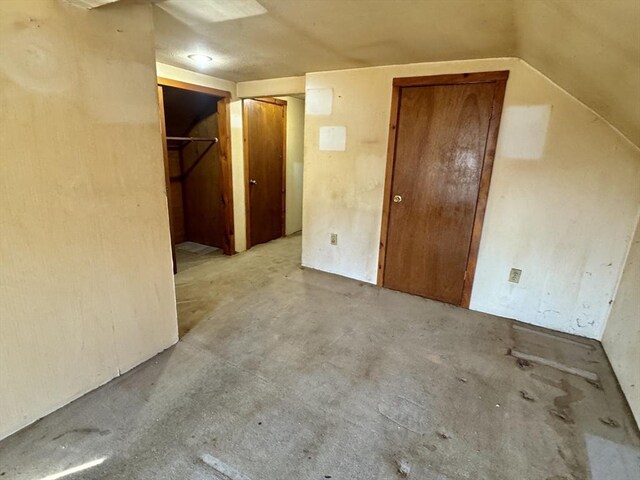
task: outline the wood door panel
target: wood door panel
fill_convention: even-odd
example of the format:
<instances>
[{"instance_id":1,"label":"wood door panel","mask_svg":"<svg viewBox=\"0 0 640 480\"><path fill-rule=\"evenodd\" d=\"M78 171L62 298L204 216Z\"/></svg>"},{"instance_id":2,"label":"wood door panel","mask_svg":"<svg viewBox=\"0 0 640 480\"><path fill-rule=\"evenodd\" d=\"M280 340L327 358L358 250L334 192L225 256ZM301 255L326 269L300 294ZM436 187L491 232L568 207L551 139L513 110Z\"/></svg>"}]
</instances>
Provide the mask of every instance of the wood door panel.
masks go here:
<instances>
[{"instance_id":1,"label":"wood door panel","mask_svg":"<svg viewBox=\"0 0 640 480\"><path fill-rule=\"evenodd\" d=\"M248 157L248 201L249 246L267 242L283 236L284 185L283 178L285 114L283 105L274 103L249 99L244 101L245 105L246 146Z\"/></svg>"},{"instance_id":2,"label":"wood door panel","mask_svg":"<svg viewBox=\"0 0 640 480\"><path fill-rule=\"evenodd\" d=\"M390 204L383 286L454 304L460 304L462 296L480 183L496 86L495 82L470 84L406 87L400 89L399 108L391 196L400 195L403 201Z\"/></svg>"}]
</instances>

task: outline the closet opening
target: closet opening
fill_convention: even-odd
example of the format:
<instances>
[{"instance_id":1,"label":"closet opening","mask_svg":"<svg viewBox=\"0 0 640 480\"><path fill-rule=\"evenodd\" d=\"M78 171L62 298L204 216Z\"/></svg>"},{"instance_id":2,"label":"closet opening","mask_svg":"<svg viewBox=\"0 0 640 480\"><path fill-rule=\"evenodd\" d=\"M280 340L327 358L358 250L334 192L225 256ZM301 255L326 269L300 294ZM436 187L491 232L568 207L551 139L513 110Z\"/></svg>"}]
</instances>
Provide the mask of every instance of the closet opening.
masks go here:
<instances>
[{"instance_id":1,"label":"closet opening","mask_svg":"<svg viewBox=\"0 0 640 480\"><path fill-rule=\"evenodd\" d=\"M167 191L174 273L217 255L232 255L235 251L231 178L229 102L230 94L224 91L158 78L158 91L163 138L166 187Z\"/></svg>"}]
</instances>

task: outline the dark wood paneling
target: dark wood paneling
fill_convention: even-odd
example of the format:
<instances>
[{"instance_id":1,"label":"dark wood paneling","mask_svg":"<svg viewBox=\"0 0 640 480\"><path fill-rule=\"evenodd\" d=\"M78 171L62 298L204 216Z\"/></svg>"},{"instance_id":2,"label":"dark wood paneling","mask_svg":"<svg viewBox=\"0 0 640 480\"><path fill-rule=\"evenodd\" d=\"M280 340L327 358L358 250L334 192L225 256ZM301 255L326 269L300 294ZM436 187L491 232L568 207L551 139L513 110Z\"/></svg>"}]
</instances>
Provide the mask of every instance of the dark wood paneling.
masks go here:
<instances>
[{"instance_id":1,"label":"dark wood paneling","mask_svg":"<svg viewBox=\"0 0 640 480\"><path fill-rule=\"evenodd\" d=\"M224 226L225 220L223 212L220 171L220 154L219 145L205 142L192 142L182 149L182 175L186 236L189 241L220 248L224 246ZM218 137L218 117L217 113L197 123L186 135L193 137Z\"/></svg>"},{"instance_id":2,"label":"dark wood paneling","mask_svg":"<svg viewBox=\"0 0 640 480\"><path fill-rule=\"evenodd\" d=\"M199 142L186 146L181 151L186 157L186 166L183 156L181 170L173 172L171 182L167 174L167 192L174 191L174 204L171 209L176 220L176 227L172 227L172 239L176 242L189 240L221 247L227 256L235 253L231 168L230 117L228 103L231 96L229 92L159 77L158 79L163 135L163 147L167 150L165 117L172 115L176 116L171 123L172 136L201 136L202 132L215 132L219 140L195 166L192 162L211 144ZM164 112L163 88L170 92L168 100L170 112ZM217 115L212 117L210 128L202 129L202 122L217 111ZM187 217L191 217L191 233L193 238L188 237L186 225ZM185 236L180 236L180 215L185 218L184 224ZM207 232L203 231L210 222L216 223L214 230ZM170 169L168 155L165 155L166 171ZM212 167L211 160L215 157L216 166ZM187 192L185 186L192 187L192 191ZM199 200L199 189L203 195ZM185 214L185 208L190 209Z\"/></svg>"},{"instance_id":3,"label":"dark wood paneling","mask_svg":"<svg viewBox=\"0 0 640 480\"><path fill-rule=\"evenodd\" d=\"M188 133L197 123L217 112L217 107L218 97L213 97L206 94L169 87L163 87L166 131L168 137L176 137L189 136Z\"/></svg>"},{"instance_id":4,"label":"dark wood paneling","mask_svg":"<svg viewBox=\"0 0 640 480\"><path fill-rule=\"evenodd\" d=\"M231 136L229 98L225 98L218 101L218 122L219 140L220 184L221 200L224 220L223 231L223 250L225 254L230 255L235 254L235 240L233 210L232 167L231 148Z\"/></svg>"},{"instance_id":5,"label":"dark wood paneling","mask_svg":"<svg viewBox=\"0 0 640 480\"><path fill-rule=\"evenodd\" d=\"M266 242L284 236L284 211L285 183L284 179L285 149L286 106L276 102L248 99L243 101L244 112L245 162L247 196L247 247Z\"/></svg>"},{"instance_id":6,"label":"dark wood paneling","mask_svg":"<svg viewBox=\"0 0 640 480\"><path fill-rule=\"evenodd\" d=\"M181 177L180 154L179 150L169 150L168 155L170 178L170 223L172 240L174 244L180 243L186 241L186 234L184 218L183 194Z\"/></svg>"},{"instance_id":7,"label":"dark wood paneling","mask_svg":"<svg viewBox=\"0 0 640 480\"><path fill-rule=\"evenodd\" d=\"M387 173L385 192L378 283L388 287L451 303L468 306L472 283L470 283L475 265L488 189L507 71L394 80ZM402 195L402 201L396 204L392 201L393 195ZM430 86L416 87L422 83ZM445 86L448 81L454 85Z\"/></svg>"}]
</instances>

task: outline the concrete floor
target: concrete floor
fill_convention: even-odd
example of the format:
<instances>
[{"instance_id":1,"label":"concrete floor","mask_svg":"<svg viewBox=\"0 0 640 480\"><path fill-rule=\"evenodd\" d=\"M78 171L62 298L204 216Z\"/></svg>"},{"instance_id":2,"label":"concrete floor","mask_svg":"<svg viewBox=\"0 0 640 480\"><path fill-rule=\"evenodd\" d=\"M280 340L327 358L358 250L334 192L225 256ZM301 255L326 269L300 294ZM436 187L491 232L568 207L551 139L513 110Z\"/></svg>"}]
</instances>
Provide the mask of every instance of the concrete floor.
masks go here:
<instances>
[{"instance_id":1,"label":"concrete floor","mask_svg":"<svg viewBox=\"0 0 640 480\"><path fill-rule=\"evenodd\" d=\"M112 479L212 479L216 480L336 479L464 479L513 480L640 479L639 434L599 343L552 333L513 322L299 267L300 241L299 235L262 245L234 257L215 256L192 262L176 276L182 340L175 346L128 373L54 413L0 443L0 477L37 480L76 466L95 465L63 478ZM512 357L515 351L555 363L553 367Z\"/></svg>"},{"instance_id":2,"label":"concrete floor","mask_svg":"<svg viewBox=\"0 0 640 480\"><path fill-rule=\"evenodd\" d=\"M213 257L224 256L222 249L207 246L191 242L184 242L176 245L175 248L177 268L178 272L181 272L190 268L196 266L209 260Z\"/></svg>"}]
</instances>

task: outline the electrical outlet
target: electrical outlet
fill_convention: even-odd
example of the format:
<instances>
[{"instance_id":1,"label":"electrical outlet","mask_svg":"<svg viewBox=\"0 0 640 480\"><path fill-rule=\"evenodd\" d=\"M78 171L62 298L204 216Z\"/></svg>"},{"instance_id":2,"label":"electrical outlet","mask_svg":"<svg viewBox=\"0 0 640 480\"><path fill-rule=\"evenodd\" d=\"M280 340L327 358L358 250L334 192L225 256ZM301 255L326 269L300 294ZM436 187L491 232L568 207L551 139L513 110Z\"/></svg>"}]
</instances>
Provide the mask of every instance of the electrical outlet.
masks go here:
<instances>
[{"instance_id":1,"label":"electrical outlet","mask_svg":"<svg viewBox=\"0 0 640 480\"><path fill-rule=\"evenodd\" d=\"M330 238L330 244L334 246L336 246L338 242L338 237L337 233L331 233Z\"/></svg>"},{"instance_id":2,"label":"electrical outlet","mask_svg":"<svg viewBox=\"0 0 640 480\"><path fill-rule=\"evenodd\" d=\"M510 272L509 278L509 282L515 283L519 283L521 276L522 271L523 270L519 269L512 268Z\"/></svg>"}]
</instances>

